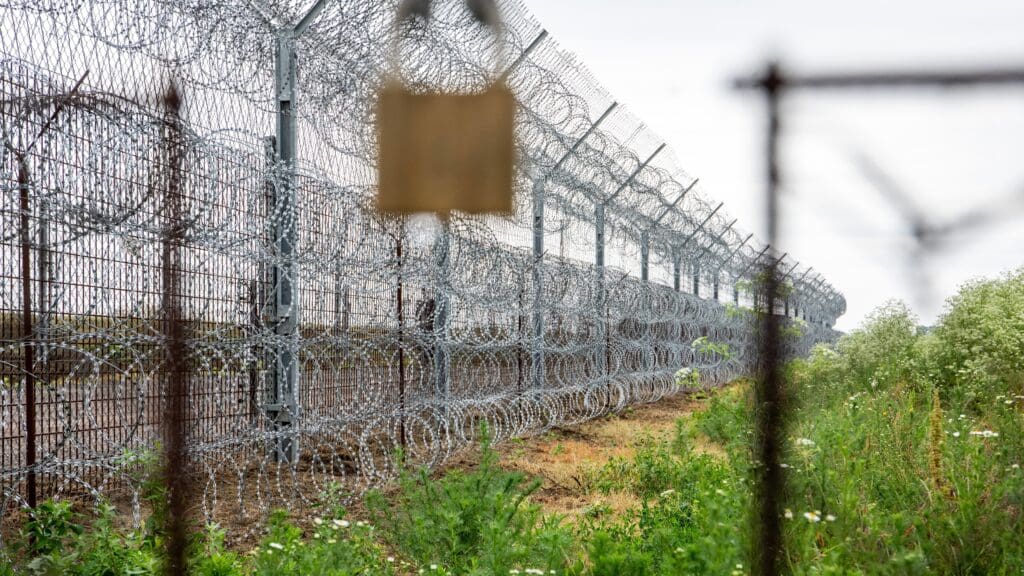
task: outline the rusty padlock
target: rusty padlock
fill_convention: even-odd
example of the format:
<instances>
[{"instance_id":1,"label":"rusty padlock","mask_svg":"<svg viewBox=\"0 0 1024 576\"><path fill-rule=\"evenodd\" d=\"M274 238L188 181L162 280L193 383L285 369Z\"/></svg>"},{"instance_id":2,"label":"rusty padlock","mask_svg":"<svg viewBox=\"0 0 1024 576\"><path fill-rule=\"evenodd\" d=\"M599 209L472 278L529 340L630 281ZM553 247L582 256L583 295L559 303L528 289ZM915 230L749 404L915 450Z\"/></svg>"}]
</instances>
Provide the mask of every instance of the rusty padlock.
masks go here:
<instances>
[{"instance_id":1,"label":"rusty padlock","mask_svg":"<svg viewBox=\"0 0 1024 576\"><path fill-rule=\"evenodd\" d=\"M384 213L401 214L432 212L444 218L451 212L511 214L513 207L513 175L515 162L514 129L515 98L500 76L485 91L477 93L414 93L405 86L398 72L398 30L405 19L415 14L426 18L429 13L429 0L407 0L402 3L395 21L388 75L378 97L376 112L378 144L378 184L377 209ZM503 60L502 26L494 0L470 0L470 9L477 18L493 28L498 38L499 66Z\"/></svg>"}]
</instances>

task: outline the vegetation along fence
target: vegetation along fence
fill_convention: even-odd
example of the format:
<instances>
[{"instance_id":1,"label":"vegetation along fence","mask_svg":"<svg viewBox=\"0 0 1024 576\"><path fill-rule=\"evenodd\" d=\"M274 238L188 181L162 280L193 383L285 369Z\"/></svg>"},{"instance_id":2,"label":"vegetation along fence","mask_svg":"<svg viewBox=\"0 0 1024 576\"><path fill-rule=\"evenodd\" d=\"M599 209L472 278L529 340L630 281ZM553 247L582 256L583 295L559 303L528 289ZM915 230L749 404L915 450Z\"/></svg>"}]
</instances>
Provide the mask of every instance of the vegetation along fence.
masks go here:
<instances>
[{"instance_id":1,"label":"vegetation along fence","mask_svg":"<svg viewBox=\"0 0 1024 576\"><path fill-rule=\"evenodd\" d=\"M160 445L161 424L169 412L185 418L182 448L203 514L261 515L269 506L299 505L336 480L356 493L394 473L391 455L399 445L413 462L434 465L471 440L484 420L497 440L577 422L692 387L718 384L748 371L756 351L756 330L744 308L768 306L751 295L765 263L778 267L784 283L771 307L792 333L793 353L835 336L831 327L846 301L811 269L770 253L701 193L696 181L680 169L670 149L612 98L515 0L502 2L507 59L495 60L492 34L472 21L461 2L437 2L431 22L412 25L402 34L403 74L412 85L463 90L483 87L499 65L519 100L515 215L508 218L454 216L446 221L384 219L372 210L375 149L372 110L396 6L390 1L190 0L2 0L0 10L0 123L3 167L0 218L0 500L5 514L53 495L123 498L139 517L140 462Z\"/></svg>"}]
</instances>

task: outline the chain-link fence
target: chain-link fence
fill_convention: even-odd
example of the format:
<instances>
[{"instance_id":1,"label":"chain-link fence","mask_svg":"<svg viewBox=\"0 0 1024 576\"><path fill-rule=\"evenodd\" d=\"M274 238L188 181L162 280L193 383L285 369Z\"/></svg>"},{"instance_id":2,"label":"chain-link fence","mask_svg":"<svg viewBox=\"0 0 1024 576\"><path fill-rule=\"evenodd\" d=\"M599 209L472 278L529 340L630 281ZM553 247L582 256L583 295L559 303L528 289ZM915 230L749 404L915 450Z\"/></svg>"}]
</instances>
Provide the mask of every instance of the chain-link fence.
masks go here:
<instances>
[{"instance_id":1,"label":"chain-link fence","mask_svg":"<svg viewBox=\"0 0 1024 576\"><path fill-rule=\"evenodd\" d=\"M184 452L201 511L211 517L259 515L271 506L302 504L336 480L354 493L391 476L396 446L412 461L433 466L473 439L483 421L497 440L582 421L696 386L715 385L749 371L756 349L755 327L741 306L752 307L763 264L774 264L782 281L773 310L796 330L792 353L834 336L831 326L846 307L843 298L810 269L771 254L701 194L696 181L680 169L669 148L611 98L517 1L502 2L508 59L495 58L491 33L471 21L460 2L439 3L432 21L402 30L403 73L412 86L466 90L483 86L495 72L505 74L520 103L517 121L517 212L512 218L454 216L444 224L383 218L372 210L375 150L372 107L392 30L393 2L333 0L318 3L238 1L104 0L72 2L6 1L0 11L0 89L4 175L0 221L0 487L4 513L53 495L105 496L129 503L139 518L140 461L159 446L162 421L180 404L185 425ZM163 98L172 83L183 100L171 110Z\"/></svg>"}]
</instances>

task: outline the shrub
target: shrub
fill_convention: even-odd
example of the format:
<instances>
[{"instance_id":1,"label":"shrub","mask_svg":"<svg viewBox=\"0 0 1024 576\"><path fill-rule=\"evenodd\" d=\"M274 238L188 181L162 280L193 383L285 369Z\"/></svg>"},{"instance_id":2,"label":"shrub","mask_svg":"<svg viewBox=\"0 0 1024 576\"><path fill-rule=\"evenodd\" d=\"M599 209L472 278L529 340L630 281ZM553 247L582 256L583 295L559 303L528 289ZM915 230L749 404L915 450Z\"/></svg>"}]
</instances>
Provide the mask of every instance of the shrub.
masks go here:
<instances>
[{"instance_id":1,"label":"shrub","mask_svg":"<svg viewBox=\"0 0 1024 576\"><path fill-rule=\"evenodd\" d=\"M954 387L961 396L973 406L987 396L998 394L1021 394L1024 389L1024 268L1000 279L969 282L954 296L947 300L947 309L935 331L935 336L942 342L936 352L938 372L946 385Z\"/></svg>"},{"instance_id":2,"label":"shrub","mask_svg":"<svg viewBox=\"0 0 1024 576\"><path fill-rule=\"evenodd\" d=\"M890 302L868 316L864 327L840 338L837 344L837 351L841 354L848 381L854 387L888 387L900 382L906 383L915 372L914 356L913 352L917 337L917 319L902 302Z\"/></svg>"}]
</instances>

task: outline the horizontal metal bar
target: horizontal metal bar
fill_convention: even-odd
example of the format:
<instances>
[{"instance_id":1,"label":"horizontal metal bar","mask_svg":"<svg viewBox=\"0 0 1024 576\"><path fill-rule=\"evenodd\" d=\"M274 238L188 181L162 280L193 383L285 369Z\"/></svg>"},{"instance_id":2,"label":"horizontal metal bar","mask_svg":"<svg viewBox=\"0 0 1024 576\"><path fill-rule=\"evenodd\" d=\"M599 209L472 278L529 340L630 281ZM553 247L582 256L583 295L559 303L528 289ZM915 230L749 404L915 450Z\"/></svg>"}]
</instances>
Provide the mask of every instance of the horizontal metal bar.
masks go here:
<instances>
[{"instance_id":1,"label":"horizontal metal bar","mask_svg":"<svg viewBox=\"0 0 1024 576\"><path fill-rule=\"evenodd\" d=\"M964 70L927 71L913 70L882 72L866 72L834 73L803 75L787 75L782 71L775 77L758 76L734 80L734 88L742 90L762 90L772 87L776 89L858 89L881 88L956 88L996 85L1008 85L1019 84L1024 88L1024 68L1000 68L995 67Z\"/></svg>"}]
</instances>

